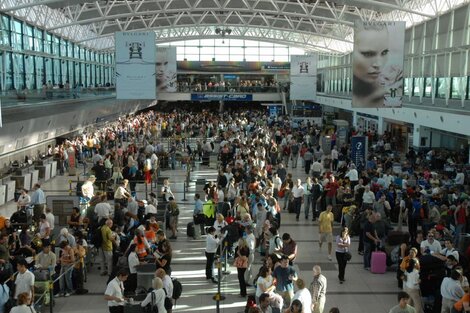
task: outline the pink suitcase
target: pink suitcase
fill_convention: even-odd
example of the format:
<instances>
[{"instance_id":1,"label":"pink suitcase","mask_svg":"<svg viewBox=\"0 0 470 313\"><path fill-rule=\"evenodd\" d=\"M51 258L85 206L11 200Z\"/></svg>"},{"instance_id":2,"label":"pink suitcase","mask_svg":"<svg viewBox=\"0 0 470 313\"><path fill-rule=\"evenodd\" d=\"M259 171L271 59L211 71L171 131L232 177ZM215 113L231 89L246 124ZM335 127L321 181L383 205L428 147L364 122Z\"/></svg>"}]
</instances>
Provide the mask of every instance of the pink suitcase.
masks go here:
<instances>
[{"instance_id":1,"label":"pink suitcase","mask_svg":"<svg viewBox=\"0 0 470 313\"><path fill-rule=\"evenodd\" d=\"M382 251L374 251L376 252L372 252L371 259L371 272L377 274L384 274L386 271L386 253Z\"/></svg>"}]
</instances>

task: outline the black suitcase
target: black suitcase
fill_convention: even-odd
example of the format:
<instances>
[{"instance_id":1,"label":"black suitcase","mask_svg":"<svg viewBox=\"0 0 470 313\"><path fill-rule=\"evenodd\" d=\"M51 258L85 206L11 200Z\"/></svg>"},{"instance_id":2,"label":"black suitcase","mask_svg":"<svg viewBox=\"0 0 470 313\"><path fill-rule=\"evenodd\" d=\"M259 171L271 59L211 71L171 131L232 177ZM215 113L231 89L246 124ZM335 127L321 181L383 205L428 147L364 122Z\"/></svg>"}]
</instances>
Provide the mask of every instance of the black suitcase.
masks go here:
<instances>
[{"instance_id":1,"label":"black suitcase","mask_svg":"<svg viewBox=\"0 0 470 313\"><path fill-rule=\"evenodd\" d=\"M194 238L195 236L195 227L194 222L189 222L187 225L187 237L191 237Z\"/></svg>"}]
</instances>

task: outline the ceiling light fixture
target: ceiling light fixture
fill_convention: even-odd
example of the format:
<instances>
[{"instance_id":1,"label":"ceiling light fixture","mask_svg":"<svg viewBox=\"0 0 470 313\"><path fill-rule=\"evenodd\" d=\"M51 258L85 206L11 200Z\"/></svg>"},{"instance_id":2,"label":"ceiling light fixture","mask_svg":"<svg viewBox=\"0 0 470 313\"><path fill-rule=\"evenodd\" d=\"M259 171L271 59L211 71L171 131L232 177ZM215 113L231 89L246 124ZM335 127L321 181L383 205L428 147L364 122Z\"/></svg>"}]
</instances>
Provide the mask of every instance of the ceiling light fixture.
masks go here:
<instances>
[{"instance_id":1,"label":"ceiling light fixture","mask_svg":"<svg viewBox=\"0 0 470 313\"><path fill-rule=\"evenodd\" d=\"M222 44L226 43L225 42L224 39L226 35L230 35L232 31L230 28L227 28L223 29L218 27L218 28L215 29L215 33L219 35L221 35L222 39Z\"/></svg>"}]
</instances>

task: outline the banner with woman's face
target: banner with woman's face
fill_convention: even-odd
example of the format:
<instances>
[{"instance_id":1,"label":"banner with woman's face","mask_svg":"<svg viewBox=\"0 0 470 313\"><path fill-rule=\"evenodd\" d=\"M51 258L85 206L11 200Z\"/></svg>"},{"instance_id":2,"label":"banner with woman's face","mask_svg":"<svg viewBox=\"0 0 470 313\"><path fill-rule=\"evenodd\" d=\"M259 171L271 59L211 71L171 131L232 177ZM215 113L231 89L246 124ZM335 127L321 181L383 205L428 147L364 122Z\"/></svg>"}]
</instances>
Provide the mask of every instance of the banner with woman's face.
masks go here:
<instances>
[{"instance_id":1,"label":"banner with woman's face","mask_svg":"<svg viewBox=\"0 0 470 313\"><path fill-rule=\"evenodd\" d=\"M352 107L359 108L374 108L401 107L403 98L403 74L404 54L405 22L371 21L372 22L360 21L356 21L355 25L354 40L353 63L353 84L352 88L353 94L352 103Z\"/></svg>"}]
</instances>

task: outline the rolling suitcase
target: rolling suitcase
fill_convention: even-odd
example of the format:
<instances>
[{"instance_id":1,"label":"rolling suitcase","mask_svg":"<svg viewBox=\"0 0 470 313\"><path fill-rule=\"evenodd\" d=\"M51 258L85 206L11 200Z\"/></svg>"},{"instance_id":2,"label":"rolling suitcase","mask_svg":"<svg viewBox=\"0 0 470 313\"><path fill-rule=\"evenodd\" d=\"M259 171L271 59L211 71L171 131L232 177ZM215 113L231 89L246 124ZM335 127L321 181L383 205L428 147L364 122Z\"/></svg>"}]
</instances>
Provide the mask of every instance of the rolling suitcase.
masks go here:
<instances>
[{"instance_id":1,"label":"rolling suitcase","mask_svg":"<svg viewBox=\"0 0 470 313\"><path fill-rule=\"evenodd\" d=\"M375 274L384 274L386 271L386 253L382 251L374 251L373 253L372 251L371 262L371 272Z\"/></svg>"},{"instance_id":2,"label":"rolling suitcase","mask_svg":"<svg viewBox=\"0 0 470 313\"><path fill-rule=\"evenodd\" d=\"M187 237L193 237L194 239L195 235L195 230L194 226L195 228L194 222L189 222L187 225Z\"/></svg>"}]
</instances>

